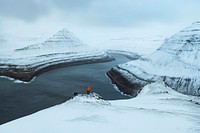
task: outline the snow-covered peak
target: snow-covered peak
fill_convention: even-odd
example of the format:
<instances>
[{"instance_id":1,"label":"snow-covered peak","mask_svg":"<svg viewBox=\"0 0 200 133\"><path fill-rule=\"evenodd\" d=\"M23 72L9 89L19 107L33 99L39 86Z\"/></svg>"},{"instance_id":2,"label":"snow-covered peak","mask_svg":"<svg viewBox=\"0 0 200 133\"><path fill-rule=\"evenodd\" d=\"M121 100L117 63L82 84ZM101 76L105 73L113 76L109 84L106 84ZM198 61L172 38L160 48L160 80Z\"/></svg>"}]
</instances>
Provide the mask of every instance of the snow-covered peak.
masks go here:
<instances>
[{"instance_id":1,"label":"snow-covered peak","mask_svg":"<svg viewBox=\"0 0 200 133\"><path fill-rule=\"evenodd\" d=\"M35 55L39 55L55 53L63 53L75 51L79 51L87 49L89 49L89 48L84 46L87 46L77 37L71 32L68 30L64 28L56 33L51 37L42 43L31 45L28 46L20 49L16 49L15 52L19 52L20 56L22 51L24 54L25 55L31 55L29 56Z\"/></svg>"},{"instance_id":2,"label":"snow-covered peak","mask_svg":"<svg viewBox=\"0 0 200 133\"><path fill-rule=\"evenodd\" d=\"M45 45L53 44L57 43L55 44L63 44L63 43L67 45L76 46L78 46L83 45L83 44L78 37L76 37L73 33L68 30L64 28L65 29L63 29L59 31L51 37L44 42Z\"/></svg>"},{"instance_id":3,"label":"snow-covered peak","mask_svg":"<svg viewBox=\"0 0 200 133\"><path fill-rule=\"evenodd\" d=\"M84 46L85 44L77 37L71 32L65 28L61 30L56 33L51 37L42 43L38 44L30 45L21 49L16 50L18 51L21 50L40 49L57 49L59 48L64 49L73 48L79 46Z\"/></svg>"},{"instance_id":4,"label":"snow-covered peak","mask_svg":"<svg viewBox=\"0 0 200 133\"><path fill-rule=\"evenodd\" d=\"M159 49L149 56L144 57L136 61L133 61L119 66L123 68L127 69L139 77L145 78L147 73L152 76L153 75L161 76L176 77L181 77L198 79L200 74L200 24L199 22L195 22L190 26L184 29L170 38L166 40L162 46ZM195 84L197 81L196 79Z\"/></svg>"},{"instance_id":5,"label":"snow-covered peak","mask_svg":"<svg viewBox=\"0 0 200 133\"><path fill-rule=\"evenodd\" d=\"M186 29L181 30L181 32L199 32L200 30L200 21L198 21L194 22L191 26L184 28Z\"/></svg>"},{"instance_id":6,"label":"snow-covered peak","mask_svg":"<svg viewBox=\"0 0 200 133\"><path fill-rule=\"evenodd\" d=\"M200 24L200 21L197 21L192 24Z\"/></svg>"},{"instance_id":7,"label":"snow-covered peak","mask_svg":"<svg viewBox=\"0 0 200 133\"><path fill-rule=\"evenodd\" d=\"M158 50L164 51L170 53L174 53L178 54L182 51L200 50L200 22L195 22L190 26L182 30L178 33L174 35L169 39L168 38L165 42Z\"/></svg>"},{"instance_id":8,"label":"snow-covered peak","mask_svg":"<svg viewBox=\"0 0 200 133\"><path fill-rule=\"evenodd\" d=\"M172 55L176 60L180 60L182 62L193 65L200 66L200 23L199 21L192 24L192 25L182 30L178 33L174 35L170 38L166 40L164 44L158 49L158 52L163 52Z\"/></svg>"}]
</instances>

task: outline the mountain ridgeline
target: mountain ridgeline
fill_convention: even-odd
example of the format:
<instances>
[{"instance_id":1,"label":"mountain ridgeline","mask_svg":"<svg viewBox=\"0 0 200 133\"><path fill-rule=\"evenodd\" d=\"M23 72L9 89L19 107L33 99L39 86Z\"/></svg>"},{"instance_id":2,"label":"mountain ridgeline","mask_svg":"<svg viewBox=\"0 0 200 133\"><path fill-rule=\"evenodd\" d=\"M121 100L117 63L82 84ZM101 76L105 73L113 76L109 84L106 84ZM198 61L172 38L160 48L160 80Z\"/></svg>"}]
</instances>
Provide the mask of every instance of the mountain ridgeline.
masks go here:
<instances>
[{"instance_id":1,"label":"mountain ridgeline","mask_svg":"<svg viewBox=\"0 0 200 133\"><path fill-rule=\"evenodd\" d=\"M46 40L42 43L30 45L26 47L20 49L16 49L15 51L19 51L32 50L37 50L52 51L63 52L71 50L77 48L77 47L86 46L82 41L71 32L68 30L64 28L53 35L53 36Z\"/></svg>"},{"instance_id":2,"label":"mountain ridgeline","mask_svg":"<svg viewBox=\"0 0 200 133\"><path fill-rule=\"evenodd\" d=\"M200 96L200 22L195 22L190 26L182 30L168 39L166 39L163 45L159 48L152 54L148 56L140 58L140 59L123 64L121 64L113 68L108 72L108 76L120 87L126 88L126 90L129 89L129 94L131 95L133 91L137 91L139 93L142 88L146 85L155 82L164 82L168 86L181 93L191 95ZM127 86L122 86L121 83L132 83Z\"/></svg>"}]
</instances>

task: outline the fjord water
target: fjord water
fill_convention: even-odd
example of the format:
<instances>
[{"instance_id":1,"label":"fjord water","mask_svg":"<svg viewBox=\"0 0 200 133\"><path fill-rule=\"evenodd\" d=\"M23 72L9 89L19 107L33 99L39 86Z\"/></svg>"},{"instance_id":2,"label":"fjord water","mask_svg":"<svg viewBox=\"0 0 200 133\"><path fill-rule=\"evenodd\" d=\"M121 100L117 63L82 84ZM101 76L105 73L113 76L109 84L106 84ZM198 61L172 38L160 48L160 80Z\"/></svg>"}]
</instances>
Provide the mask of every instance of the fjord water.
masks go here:
<instances>
[{"instance_id":1,"label":"fjord water","mask_svg":"<svg viewBox=\"0 0 200 133\"><path fill-rule=\"evenodd\" d=\"M116 60L109 62L92 64L88 64L76 66L72 66L61 68L55 69L51 71L42 74L36 77L35 80L30 83L26 84L22 83L15 83L7 79L0 78L0 125L7 122L24 116L35 112L64 102L72 97L74 92L82 93L86 93L86 89L89 84L91 87L91 92L97 93L107 100L126 99L131 97L123 95L115 89L111 82L107 77L105 73L111 68L118 64L130 61L130 59L123 55L117 54L113 54L113 56Z\"/></svg>"}]
</instances>

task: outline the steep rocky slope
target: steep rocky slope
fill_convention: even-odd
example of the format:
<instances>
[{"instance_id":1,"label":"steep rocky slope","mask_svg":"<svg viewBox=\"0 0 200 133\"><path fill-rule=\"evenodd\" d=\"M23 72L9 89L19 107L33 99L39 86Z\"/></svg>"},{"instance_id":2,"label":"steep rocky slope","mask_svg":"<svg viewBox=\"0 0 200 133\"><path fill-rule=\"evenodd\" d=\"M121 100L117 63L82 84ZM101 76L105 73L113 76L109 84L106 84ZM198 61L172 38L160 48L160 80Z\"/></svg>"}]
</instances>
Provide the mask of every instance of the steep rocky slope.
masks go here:
<instances>
[{"instance_id":1,"label":"steep rocky slope","mask_svg":"<svg viewBox=\"0 0 200 133\"><path fill-rule=\"evenodd\" d=\"M184 29L170 38L165 40L164 44L155 52L149 56L141 58L135 61L133 61L123 64L121 64L111 69L108 73L109 77L119 86L123 83L121 79L125 78L126 82L132 83L132 87L126 87L133 90L138 93L142 87L150 83L157 81L162 81L168 86L179 92L186 94L200 96L200 22L195 22L190 26ZM132 95L134 94L128 93Z\"/></svg>"}]
</instances>

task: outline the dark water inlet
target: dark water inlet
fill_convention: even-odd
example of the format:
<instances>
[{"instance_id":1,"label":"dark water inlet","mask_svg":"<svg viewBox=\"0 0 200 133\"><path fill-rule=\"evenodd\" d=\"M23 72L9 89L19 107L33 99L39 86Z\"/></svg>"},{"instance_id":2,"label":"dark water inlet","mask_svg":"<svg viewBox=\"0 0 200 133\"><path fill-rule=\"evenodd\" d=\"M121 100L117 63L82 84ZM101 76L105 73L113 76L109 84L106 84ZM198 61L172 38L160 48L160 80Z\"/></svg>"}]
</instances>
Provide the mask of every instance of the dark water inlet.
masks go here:
<instances>
[{"instance_id":1,"label":"dark water inlet","mask_svg":"<svg viewBox=\"0 0 200 133\"><path fill-rule=\"evenodd\" d=\"M110 81L105 74L111 68L118 64L129 61L131 60L126 57L122 55L116 54L112 55L117 59L115 61L103 63L89 64L77 66L73 66L56 69L40 75L32 82L28 84L23 84L15 83L7 79L0 78L0 125L7 122L35 112L64 102L73 96L73 92L86 93L86 89L89 84L91 87L91 91L97 93L107 100L126 99L131 98L123 95L114 89L114 87Z\"/></svg>"}]
</instances>

